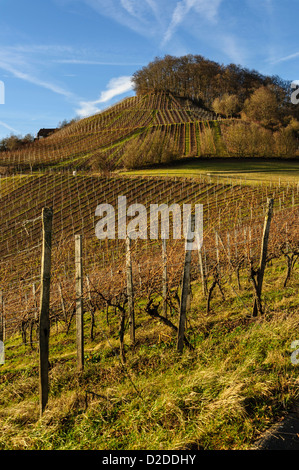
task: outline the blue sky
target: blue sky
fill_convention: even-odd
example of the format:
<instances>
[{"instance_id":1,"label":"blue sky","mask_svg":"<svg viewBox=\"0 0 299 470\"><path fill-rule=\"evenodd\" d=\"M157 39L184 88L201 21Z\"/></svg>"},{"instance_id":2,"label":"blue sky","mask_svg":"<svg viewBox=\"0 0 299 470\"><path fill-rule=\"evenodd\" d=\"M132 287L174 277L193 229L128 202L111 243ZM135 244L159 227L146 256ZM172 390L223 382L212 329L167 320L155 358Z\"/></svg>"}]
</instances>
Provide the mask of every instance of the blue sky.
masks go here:
<instances>
[{"instance_id":1,"label":"blue sky","mask_svg":"<svg viewBox=\"0 0 299 470\"><path fill-rule=\"evenodd\" d=\"M96 113L125 97L133 95L130 78L134 72L155 58L169 54L177 56L188 54L199 54L223 64L234 63L271 75L278 75L287 80L299 79L298 63L299 59L298 28L299 0L0 0L0 81L5 85L5 103L0 105L0 139L12 133L22 135L29 133L35 135L41 127L56 127L59 122Z\"/></svg>"}]
</instances>

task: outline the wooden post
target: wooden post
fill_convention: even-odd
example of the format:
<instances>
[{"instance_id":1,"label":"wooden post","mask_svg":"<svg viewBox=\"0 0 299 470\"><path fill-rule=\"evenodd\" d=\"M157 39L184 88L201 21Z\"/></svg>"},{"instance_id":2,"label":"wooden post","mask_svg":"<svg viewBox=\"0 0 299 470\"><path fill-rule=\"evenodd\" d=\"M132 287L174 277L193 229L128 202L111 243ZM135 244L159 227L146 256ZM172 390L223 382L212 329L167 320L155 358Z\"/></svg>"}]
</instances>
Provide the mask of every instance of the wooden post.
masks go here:
<instances>
[{"instance_id":1,"label":"wooden post","mask_svg":"<svg viewBox=\"0 0 299 470\"><path fill-rule=\"evenodd\" d=\"M227 254L229 262L230 264L231 262L231 258L230 243L230 234L231 233L227 232Z\"/></svg>"},{"instance_id":2,"label":"wooden post","mask_svg":"<svg viewBox=\"0 0 299 470\"><path fill-rule=\"evenodd\" d=\"M125 323L126 316L125 313L125 309L121 309L120 312L119 332L120 346L120 357L121 363L124 365L126 362L125 349L124 341Z\"/></svg>"},{"instance_id":3,"label":"wooden post","mask_svg":"<svg viewBox=\"0 0 299 470\"><path fill-rule=\"evenodd\" d=\"M267 205L264 225L262 242L261 251L260 261L257 273L256 289L256 293L254 301L253 310L253 316L257 316L259 308L258 309L258 304L260 300L264 275L265 268L266 264L268 243L270 230L270 226L273 213L273 209L274 201L273 199L267 199Z\"/></svg>"},{"instance_id":4,"label":"wooden post","mask_svg":"<svg viewBox=\"0 0 299 470\"><path fill-rule=\"evenodd\" d=\"M199 260L199 265L201 277L202 283L202 287L203 295L206 296L207 294L207 289L205 275L205 271L203 262L202 249L200 249L198 250Z\"/></svg>"},{"instance_id":5,"label":"wooden post","mask_svg":"<svg viewBox=\"0 0 299 470\"><path fill-rule=\"evenodd\" d=\"M38 318L38 311L36 297L36 286L34 282L32 285L33 302L34 304L34 319L37 320Z\"/></svg>"},{"instance_id":6,"label":"wooden post","mask_svg":"<svg viewBox=\"0 0 299 470\"><path fill-rule=\"evenodd\" d=\"M126 241L126 266L127 288L128 303L129 323L130 338L133 345L135 342L135 325L134 304L134 300L133 281L132 270L131 247L131 240L129 236L127 236Z\"/></svg>"},{"instance_id":7,"label":"wooden post","mask_svg":"<svg viewBox=\"0 0 299 470\"><path fill-rule=\"evenodd\" d=\"M179 323L177 339L177 350L179 353L183 353L184 339L185 328L186 320L186 314L188 301L188 297L190 293L190 278L191 258L192 252L190 248L186 244L185 253L185 260L183 273L182 286L181 299L180 304ZM193 227L195 220L193 214L189 223ZM192 243L192 239L189 240L187 235L187 242ZM188 234L190 234L191 230L188 230Z\"/></svg>"},{"instance_id":8,"label":"wooden post","mask_svg":"<svg viewBox=\"0 0 299 470\"><path fill-rule=\"evenodd\" d=\"M138 264L138 269L139 281L139 285L140 293L142 288L142 283L141 270L139 262Z\"/></svg>"},{"instance_id":9,"label":"wooden post","mask_svg":"<svg viewBox=\"0 0 299 470\"><path fill-rule=\"evenodd\" d=\"M4 320L3 303L3 292L4 291L0 290L0 341L4 341Z\"/></svg>"},{"instance_id":10,"label":"wooden post","mask_svg":"<svg viewBox=\"0 0 299 470\"><path fill-rule=\"evenodd\" d=\"M44 208L42 212L43 239L42 246L41 277L41 290L40 305L39 328L39 377L40 399L40 415L42 416L48 401L48 393L49 381L48 377L49 337L50 330L49 311L50 295L51 261L52 233L52 224L53 212L51 208Z\"/></svg>"},{"instance_id":11,"label":"wooden post","mask_svg":"<svg viewBox=\"0 0 299 470\"><path fill-rule=\"evenodd\" d=\"M82 235L78 234L75 237L75 266L76 288L76 334L77 356L77 365L79 370L82 371L84 368L84 345L83 322L83 278L82 255Z\"/></svg>"},{"instance_id":12,"label":"wooden post","mask_svg":"<svg viewBox=\"0 0 299 470\"><path fill-rule=\"evenodd\" d=\"M167 241L163 237L162 242L162 260L163 266L162 283L162 287L163 307L163 317L167 318L167 300L166 302L167 296L167 291L168 287L167 284L168 280L167 273Z\"/></svg>"},{"instance_id":13,"label":"wooden post","mask_svg":"<svg viewBox=\"0 0 299 470\"><path fill-rule=\"evenodd\" d=\"M215 241L216 251L217 267L218 272L220 270L219 261L220 263L219 252L219 242L218 233L215 229Z\"/></svg>"},{"instance_id":14,"label":"wooden post","mask_svg":"<svg viewBox=\"0 0 299 470\"><path fill-rule=\"evenodd\" d=\"M63 316L65 323L67 323L67 319L65 306L63 294L62 289L61 283L59 281L58 286L58 288L60 296L61 309L62 309Z\"/></svg>"},{"instance_id":15,"label":"wooden post","mask_svg":"<svg viewBox=\"0 0 299 470\"><path fill-rule=\"evenodd\" d=\"M90 339L93 340L94 338L95 317L94 315L95 311L94 307L92 305L92 299L90 287L90 280L88 274L86 277L86 281L88 292L89 307L91 316L90 336Z\"/></svg>"},{"instance_id":16,"label":"wooden post","mask_svg":"<svg viewBox=\"0 0 299 470\"><path fill-rule=\"evenodd\" d=\"M4 310L3 305L4 307L3 298L3 292L4 291L0 290L0 364L4 364L5 360L4 353L5 330Z\"/></svg>"}]
</instances>

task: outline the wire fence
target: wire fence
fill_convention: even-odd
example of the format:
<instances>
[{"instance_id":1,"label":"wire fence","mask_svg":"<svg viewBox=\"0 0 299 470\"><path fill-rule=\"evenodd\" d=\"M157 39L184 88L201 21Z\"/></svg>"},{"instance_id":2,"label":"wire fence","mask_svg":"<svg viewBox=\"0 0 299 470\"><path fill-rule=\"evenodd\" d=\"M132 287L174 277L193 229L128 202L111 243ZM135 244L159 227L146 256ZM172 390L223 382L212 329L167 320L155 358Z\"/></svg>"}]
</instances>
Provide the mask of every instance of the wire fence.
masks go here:
<instances>
[{"instance_id":1,"label":"wire fence","mask_svg":"<svg viewBox=\"0 0 299 470\"><path fill-rule=\"evenodd\" d=\"M106 307L104 299L111 300L119 297L126 292L126 249L124 240L113 240L95 241L95 237L85 236L83 241L84 300L86 312L92 303L104 311ZM23 275L14 272L15 264L5 260L6 276L1 282L2 298L2 315L5 319L6 336L17 331L24 331L37 321L39 312L41 243L33 248L19 252L22 257ZM227 276L234 271L247 265L251 261L258 263L263 230L263 220L231 230L214 230L204 234L203 245L200 252L205 279L209 279L214 268L218 266L223 276ZM53 320L62 320L67 323L74 314L76 301L75 282L75 261L74 238L61 241L54 241L52 249L51 293L50 313ZM162 254L162 240L133 240L131 250L134 290L136 298L146 297L150 291L162 295L164 264ZM282 247L288 246L289 253L298 250L298 236L299 230L298 209L274 216L272 223L268 252L268 259L282 257ZM184 263L185 241L169 239L167 243L167 271L169 291L179 289ZM192 252L191 280L203 280L198 252ZM19 275L15 279L14 274Z\"/></svg>"},{"instance_id":2,"label":"wire fence","mask_svg":"<svg viewBox=\"0 0 299 470\"><path fill-rule=\"evenodd\" d=\"M42 233L40 207L42 203L59 203L58 210L54 211L54 228L52 246L50 317L51 323L56 326L51 333L57 332L59 323L68 332L76 315L75 260L74 235L81 232L83 247L83 306L86 314L101 312L107 316L113 305L116 313L118 306L127 306L126 247L125 240L98 240L94 234L96 219L94 212L97 203L103 201L116 202L119 194L127 194L130 203L141 200L148 209L147 202L204 203L204 220L203 243L200 253L193 251L191 263L191 280L201 282L206 296L213 280L216 266L222 283L226 282L235 273L238 279L240 270L249 268L252 262L255 266L259 261L265 214L265 202L269 196L276 196L268 249L268 260L297 253L299 228L299 205L298 184L283 185L279 183L271 187L248 188L235 183L227 184L199 179L196 183L187 179L171 179L167 182L153 179L140 185L140 180L132 178L129 182L116 177L111 185L105 178L78 179L63 175L50 177L45 174L42 179L25 183L38 190L33 197L40 197L42 201L32 209L21 212L16 216L15 208L23 206L18 182L10 213L14 215L8 221L2 216L0 276L2 337L6 339L14 333L20 333L21 342L32 346L37 340L36 334L39 320L41 277ZM151 295L163 297L165 276L165 260L162 256L162 239L132 240L131 249L134 299L150 299ZM171 237L167 242L167 289L166 293L169 311L177 309L184 265L185 240L176 240ZM60 223L69 200L77 215L71 212L70 228ZM2 195L5 200L3 214L7 214L8 206L4 191ZM62 199L65 194L61 189L69 186L68 199ZM238 285L231 284L231 290L237 295ZM97 193L99 188L104 193L100 198ZM160 315L164 303L160 303Z\"/></svg>"}]
</instances>

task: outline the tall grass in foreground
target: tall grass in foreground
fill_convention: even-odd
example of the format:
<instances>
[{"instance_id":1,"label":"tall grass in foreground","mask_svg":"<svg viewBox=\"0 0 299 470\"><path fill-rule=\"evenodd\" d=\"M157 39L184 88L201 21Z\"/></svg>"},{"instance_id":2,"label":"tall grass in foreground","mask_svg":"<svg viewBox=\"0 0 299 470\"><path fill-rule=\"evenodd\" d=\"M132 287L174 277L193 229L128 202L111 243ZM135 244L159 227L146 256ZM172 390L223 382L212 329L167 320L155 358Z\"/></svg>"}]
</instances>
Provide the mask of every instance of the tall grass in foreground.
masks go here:
<instances>
[{"instance_id":1,"label":"tall grass in foreground","mask_svg":"<svg viewBox=\"0 0 299 470\"><path fill-rule=\"evenodd\" d=\"M7 363L1 371L0 398L0 449L145 449L149 450L190 449L247 449L273 423L280 419L299 397L298 366L292 365L290 346L299 329L298 301L296 293L296 275L282 297L278 288L281 278L280 266L272 266L268 273L273 281L271 286L266 282L265 298L267 303L267 312L263 318L254 319L247 316L235 299L228 300L223 308L208 316L203 314L200 286L194 285L192 309L188 325L188 337L195 347L194 351L186 351L179 357L175 351L175 338L167 328L141 315L138 319L137 344L133 349L127 344L127 365L123 367L111 347L117 347L117 336L108 342L100 327L95 341L88 343L86 350L86 367L83 374L77 374L72 336L62 333L53 337L51 348L50 393L49 406L42 419L39 420L37 355L36 350L21 357L24 346L18 346L15 339L15 356L11 354ZM246 291L239 294L246 300Z\"/></svg>"}]
</instances>

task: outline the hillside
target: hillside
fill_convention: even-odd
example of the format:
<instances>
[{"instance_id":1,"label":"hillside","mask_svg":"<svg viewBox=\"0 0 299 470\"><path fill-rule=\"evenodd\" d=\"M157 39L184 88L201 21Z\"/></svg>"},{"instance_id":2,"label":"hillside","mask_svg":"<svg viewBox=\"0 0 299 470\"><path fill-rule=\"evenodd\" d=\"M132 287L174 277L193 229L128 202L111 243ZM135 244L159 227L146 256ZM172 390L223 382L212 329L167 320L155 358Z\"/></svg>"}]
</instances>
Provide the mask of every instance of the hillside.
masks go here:
<instances>
[{"instance_id":1,"label":"hillside","mask_svg":"<svg viewBox=\"0 0 299 470\"><path fill-rule=\"evenodd\" d=\"M297 340L299 303L298 298L299 197L296 161L289 165L281 160L275 165L269 160L261 167L243 159L200 159L205 157L245 156L268 150L269 135L284 157L289 147L275 133L259 124L240 119L220 119L193 101L164 92L142 94L125 100L99 114L73 123L47 137L14 151L0 153L0 250L0 336L5 342L5 364L0 366L0 449L248 449L264 430L282 417L298 401L298 371L290 359L292 342ZM98 219L96 209L99 204L111 204L118 222L118 196L126 196L128 204L142 204L148 213L152 204L203 205L204 237L201 252L192 252L184 350L180 355L175 347L182 296L182 278L185 256L184 238L176 239L172 232L163 250L160 237L152 238L150 219L146 220L147 238L132 241L129 253L131 261L136 340L132 341L127 272L128 252L125 240L119 238L99 240L94 233ZM38 407L39 321L41 284L42 231L41 214L44 207L53 208L49 318L50 330L50 380L49 403L41 419ZM75 234L82 234L84 352L85 370L78 373L76 357L76 326L78 298L75 283ZM253 313L265 218L269 198L273 198L273 214L268 243L264 285L257 315ZM122 170L148 165L152 168L136 175ZM259 181L248 181L246 170L259 173ZM264 140L253 140L254 135Z\"/></svg>"},{"instance_id":2,"label":"hillside","mask_svg":"<svg viewBox=\"0 0 299 470\"><path fill-rule=\"evenodd\" d=\"M65 320L52 318L50 345L50 392L48 408L41 419L39 415L38 399L38 353L35 329L31 341L18 335L8 338L6 344L6 364L0 368L0 450L104 450L109 452L135 450L155 451L180 450L194 454L199 450L241 450L252 449L257 439L275 423L281 423L298 400L298 366L292 365L290 346L298 331L298 273L282 296L281 285L285 276L285 266L279 261L267 269L265 295L268 310L264 319L249 318L246 309L249 300L245 272L240 279L242 287L237 296L233 295L228 283L224 286L225 302L218 291L213 299L213 314L205 315L205 299L198 284L192 283L192 309L188 316L188 337L195 350L186 349L181 357L175 351L176 333L160 321L150 317L145 311L142 299L138 301L136 344L132 347L127 332L125 338L127 362L122 364L119 357L118 320L112 308L106 313L97 311L91 340L91 316L87 306L85 317L85 368L83 373L77 372L74 321L68 329ZM174 322L177 315L172 313L168 317Z\"/></svg>"},{"instance_id":3,"label":"hillside","mask_svg":"<svg viewBox=\"0 0 299 470\"><path fill-rule=\"evenodd\" d=\"M297 339L298 323L298 265L295 260L298 247L298 192L296 183L276 181L251 186L241 179L219 180L200 175L192 178L166 177L102 177L90 174L42 173L1 178L1 251L0 282L3 302L1 312L5 322L5 364L0 367L0 449L11 449L190 450L248 449L272 424L280 421L298 400L298 367L291 363L291 343ZM133 346L130 339L126 298L126 257L124 240L98 241L95 236L95 209L98 203L109 202L116 206L118 195L126 195L129 203L179 203L204 203L204 235L203 256L205 280L203 285L197 252L193 253L191 270L192 294L185 333L189 344L180 356L176 351L176 330L184 256L183 240L167 241L168 290L167 295L167 324L162 320L163 265L160 240L138 240L132 247L136 340ZM47 205L54 209L50 315L50 387L49 402L43 417L39 417L38 394L38 318L40 289L41 231L41 208ZM263 315L252 317L253 290L249 276L251 264L258 266L266 200L269 196L275 200L263 294ZM84 304L84 373L77 372L76 351L76 309L74 239L76 233L83 234ZM125 310L123 343L125 358L120 357L122 314ZM220 278L215 277L215 267L221 271ZM288 260L293 263L288 275ZM217 244L215 229L220 237Z\"/></svg>"},{"instance_id":4,"label":"hillside","mask_svg":"<svg viewBox=\"0 0 299 470\"><path fill-rule=\"evenodd\" d=\"M215 118L214 114L198 107L192 106L185 100L178 101L171 95L162 92L157 94L149 94L145 96L128 98L106 110L89 118L83 119L62 129L50 136L28 145L24 149L8 152L0 152L0 166L10 166L22 169L35 169L39 167L64 168L89 168L98 162L107 161L107 169L111 161L111 169L121 163L126 154L126 148L133 140L138 147L145 139L164 141L166 146L168 139L172 138L177 152L182 156L186 155L197 154L198 138L199 133L204 132L209 121ZM206 124L199 124L205 120Z\"/></svg>"},{"instance_id":5,"label":"hillside","mask_svg":"<svg viewBox=\"0 0 299 470\"><path fill-rule=\"evenodd\" d=\"M215 99L221 99L226 95L238 97L234 105L242 109L246 101L259 89L267 88L273 92L271 96L273 102L270 110L274 119L275 108L273 104L277 101L283 113L290 114L298 117L298 111L296 107L290 106L290 96L291 92L290 83L277 76L266 76L255 70L251 70L240 65L232 64L225 65L206 58L200 55L188 55L177 57L167 55L163 57L158 57L147 65L136 71L133 75L134 88L137 94L155 93L163 91L178 96L188 98L207 108L212 109Z\"/></svg>"},{"instance_id":6,"label":"hillside","mask_svg":"<svg viewBox=\"0 0 299 470\"><path fill-rule=\"evenodd\" d=\"M1 241L0 285L5 304L6 334L21 332L27 336L35 325L40 285L41 233L41 210L47 206L53 208L52 282L51 310L54 320L72 322L75 302L74 284L74 235L80 233L83 237L83 253L84 275L88 277L93 289L85 283L85 295L89 298L86 308L90 310L90 302L94 302L94 308L104 312L106 302L121 306L122 296L125 291L125 245L123 240L98 240L95 235L95 227L98 219L95 215L95 208L102 203L108 203L117 209L118 197L126 195L128 205L134 203L143 204L148 211L151 204L203 204L204 222L204 241L203 252L207 293L215 281L215 266L221 266L224 283L231 272L250 274L250 265L258 266L266 202L269 197L274 197L274 213L268 248L268 260L292 260L291 274L294 269L298 247L298 210L299 196L296 183L269 182L257 185L246 184L244 180L217 181L203 175L191 178L169 177L103 177L83 173L75 175L67 173L41 173L1 178L1 207L0 211ZM163 268L160 240L137 240L132 249L134 264L133 276L137 296L144 297L160 294ZM170 304L180 288L181 272L183 268L184 248L183 240L176 240L171 237L168 241L169 264L168 268ZM192 256L192 279L198 283L201 277L197 255ZM250 300L253 294L249 278L246 282ZM206 300L210 304L213 295L212 289ZM247 300L247 313L251 312L250 301ZM215 238L216 230L220 239ZM94 294L89 293L95 288Z\"/></svg>"},{"instance_id":7,"label":"hillside","mask_svg":"<svg viewBox=\"0 0 299 470\"><path fill-rule=\"evenodd\" d=\"M46 169L58 170L75 169L98 171L108 174L115 170L137 168L168 163L188 157L236 157L240 158L261 157L295 158L297 150L296 125L293 121L287 126L273 132L256 122L249 120L217 118L213 112L198 106L191 100L175 97L171 93L159 92L128 98L100 113L68 125L49 136L25 145L18 149L9 151L0 151L0 174L9 174L20 171L24 172Z\"/></svg>"},{"instance_id":8,"label":"hillside","mask_svg":"<svg viewBox=\"0 0 299 470\"><path fill-rule=\"evenodd\" d=\"M115 170L138 168L168 163L187 157L289 158L298 158L299 123L298 108L291 103L291 84L277 76L273 77L263 75L254 70L249 70L233 64L225 66L199 56L188 55L181 57L166 56L155 60L133 74L132 81L137 96L127 98L95 115L79 120L74 119L68 125L64 125L47 137L34 139L30 134L21 139L14 135L0 142L0 174L10 174L17 171L35 171L39 169L79 169L98 171L108 174Z\"/></svg>"}]
</instances>

